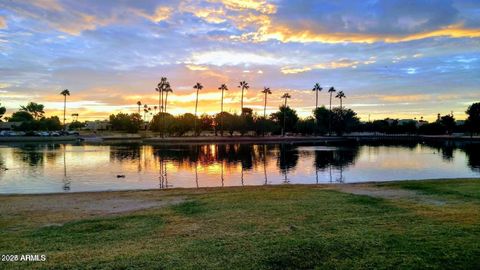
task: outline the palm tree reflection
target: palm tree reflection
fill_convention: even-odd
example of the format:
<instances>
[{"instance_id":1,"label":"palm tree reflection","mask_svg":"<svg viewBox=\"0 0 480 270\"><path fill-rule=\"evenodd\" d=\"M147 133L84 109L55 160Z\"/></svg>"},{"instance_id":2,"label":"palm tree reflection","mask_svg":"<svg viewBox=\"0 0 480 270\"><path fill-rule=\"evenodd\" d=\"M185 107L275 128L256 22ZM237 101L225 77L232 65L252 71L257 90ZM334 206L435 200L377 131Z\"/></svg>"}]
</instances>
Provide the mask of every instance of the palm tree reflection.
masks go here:
<instances>
[{"instance_id":1,"label":"palm tree reflection","mask_svg":"<svg viewBox=\"0 0 480 270\"><path fill-rule=\"evenodd\" d=\"M219 162L221 163L221 186L224 187L224 166L223 162Z\"/></svg>"},{"instance_id":2,"label":"palm tree reflection","mask_svg":"<svg viewBox=\"0 0 480 270\"><path fill-rule=\"evenodd\" d=\"M267 163L266 159L267 153L267 149L266 145L263 145L263 160L264 176L264 181L265 179L264 185L267 185L268 184L267 173Z\"/></svg>"},{"instance_id":3,"label":"palm tree reflection","mask_svg":"<svg viewBox=\"0 0 480 270\"><path fill-rule=\"evenodd\" d=\"M280 147L280 151L278 161L277 161L279 169L284 176L284 180L283 183L285 184L289 183L288 174L288 173L290 169L294 169L297 165L297 164L299 157L297 146L289 144L281 144Z\"/></svg>"},{"instance_id":4,"label":"palm tree reflection","mask_svg":"<svg viewBox=\"0 0 480 270\"><path fill-rule=\"evenodd\" d=\"M170 187L168 183L167 167L167 163L163 158L159 158L159 185L160 189L165 189Z\"/></svg>"},{"instance_id":5,"label":"palm tree reflection","mask_svg":"<svg viewBox=\"0 0 480 270\"><path fill-rule=\"evenodd\" d=\"M334 169L338 171L338 177L335 178L335 182L345 183L345 178L343 174L344 168L349 166L355 162L358 156L359 152L359 146L352 146L345 148L332 148L320 149L315 151L315 155L314 164L316 171L317 179L316 177L317 184L319 180L318 177L318 171L326 171L328 168L329 181L330 183L334 182L334 178L332 172Z\"/></svg>"},{"instance_id":6,"label":"palm tree reflection","mask_svg":"<svg viewBox=\"0 0 480 270\"><path fill-rule=\"evenodd\" d=\"M63 183L63 190L67 192L70 191L71 187L71 180L67 175L67 170L66 153L66 145L63 145L63 162L64 172L62 181Z\"/></svg>"}]
</instances>

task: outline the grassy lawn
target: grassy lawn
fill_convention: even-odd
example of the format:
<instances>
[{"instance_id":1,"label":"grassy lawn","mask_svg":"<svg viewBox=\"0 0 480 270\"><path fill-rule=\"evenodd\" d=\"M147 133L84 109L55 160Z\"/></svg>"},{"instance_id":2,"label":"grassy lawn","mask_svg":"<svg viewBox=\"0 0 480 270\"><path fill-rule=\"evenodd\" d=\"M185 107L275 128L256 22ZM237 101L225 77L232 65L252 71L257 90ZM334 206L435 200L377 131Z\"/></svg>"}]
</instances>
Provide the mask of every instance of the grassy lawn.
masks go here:
<instances>
[{"instance_id":1,"label":"grassy lawn","mask_svg":"<svg viewBox=\"0 0 480 270\"><path fill-rule=\"evenodd\" d=\"M272 269L480 269L480 180L443 180L374 184L365 184L368 188L412 191L413 197L381 198L342 192L335 186L278 186L214 189L137 192L135 196L163 197L168 196L180 196L185 199L176 204L110 215L75 216L65 212L43 210L40 214L24 210L13 214L0 207L0 254L47 254L47 262L17 263L0 262L0 268L13 269ZM3 197L0 202L18 199L15 197ZM124 196L114 192L107 196Z\"/></svg>"}]
</instances>

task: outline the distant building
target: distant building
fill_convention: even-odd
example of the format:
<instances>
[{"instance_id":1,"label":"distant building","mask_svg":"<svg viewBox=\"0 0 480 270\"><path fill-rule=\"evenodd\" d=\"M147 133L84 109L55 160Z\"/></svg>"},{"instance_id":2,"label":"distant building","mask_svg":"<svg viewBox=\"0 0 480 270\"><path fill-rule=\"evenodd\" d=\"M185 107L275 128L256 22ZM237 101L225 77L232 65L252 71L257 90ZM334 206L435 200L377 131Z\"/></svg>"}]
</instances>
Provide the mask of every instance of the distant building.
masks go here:
<instances>
[{"instance_id":1,"label":"distant building","mask_svg":"<svg viewBox=\"0 0 480 270\"><path fill-rule=\"evenodd\" d=\"M10 131L14 129L14 127L18 127L23 123L21 122L0 122L0 130L5 130Z\"/></svg>"},{"instance_id":2,"label":"distant building","mask_svg":"<svg viewBox=\"0 0 480 270\"><path fill-rule=\"evenodd\" d=\"M110 126L110 122L106 120L97 120L93 121L86 121L85 124L85 128L83 129L95 131L100 130L109 130L111 125Z\"/></svg>"},{"instance_id":3,"label":"distant building","mask_svg":"<svg viewBox=\"0 0 480 270\"><path fill-rule=\"evenodd\" d=\"M456 125L459 126L465 125L465 120L456 120Z\"/></svg>"}]
</instances>

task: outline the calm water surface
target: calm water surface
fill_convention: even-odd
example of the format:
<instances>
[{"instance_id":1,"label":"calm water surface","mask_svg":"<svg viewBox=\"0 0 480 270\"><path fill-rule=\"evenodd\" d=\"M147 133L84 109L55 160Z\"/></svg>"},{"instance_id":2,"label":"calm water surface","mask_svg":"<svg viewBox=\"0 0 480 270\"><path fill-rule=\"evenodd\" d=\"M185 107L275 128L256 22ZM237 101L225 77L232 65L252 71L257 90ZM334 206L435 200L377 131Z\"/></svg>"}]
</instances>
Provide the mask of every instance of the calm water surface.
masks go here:
<instances>
[{"instance_id":1,"label":"calm water surface","mask_svg":"<svg viewBox=\"0 0 480 270\"><path fill-rule=\"evenodd\" d=\"M192 145L157 146L134 144L109 145L69 144L34 144L0 145L0 193L41 193L166 188L189 187L203 187L284 184L344 183L376 181L439 178L480 177L480 144L429 144L419 143L397 144L383 144L378 143L344 146L329 146L310 144L284 144Z\"/></svg>"}]
</instances>

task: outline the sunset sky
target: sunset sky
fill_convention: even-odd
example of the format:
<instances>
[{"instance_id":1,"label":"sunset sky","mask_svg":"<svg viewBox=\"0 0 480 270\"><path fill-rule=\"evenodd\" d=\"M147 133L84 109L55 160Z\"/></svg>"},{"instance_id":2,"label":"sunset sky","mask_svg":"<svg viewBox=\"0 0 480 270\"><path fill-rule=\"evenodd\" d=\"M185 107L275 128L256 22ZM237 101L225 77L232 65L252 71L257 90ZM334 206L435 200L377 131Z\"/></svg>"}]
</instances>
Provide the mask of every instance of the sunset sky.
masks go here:
<instances>
[{"instance_id":1,"label":"sunset sky","mask_svg":"<svg viewBox=\"0 0 480 270\"><path fill-rule=\"evenodd\" d=\"M177 1L123 0L80 1L76 0L0 0L0 103L7 107L7 115L32 100L46 105L47 115L60 115L63 108L63 97L58 93L67 87L72 94L68 99L68 115L79 112L81 120L103 119L116 112L136 112L138 100L150 105L159 104L155 88L161 77L168 77L174 92L169 97L168 110L174 114L194 111L195 94L192 86L199 81L206 87L200 93L199 112L212 114L220 111L220 84L226 83L229 88L225 98L225 111L240 112L240 93L237 82L245 79L251 86L246 95L245 105L260 113L263 109L263 96L260 92L265 85L272 89L267 110L272 113L282 102L280 96L287 91L291 94L290 104L302 116L308 116L315 105L315 95L311 90L316 81L326 88L333 86L347 95L344 105L357 111L362 120L390 117L435 119L437 113L446 114L453 110L457 119L465 119L464 111L469 104L480 101L480 0L453 1L393 0L388 1L250 0L181 0ZM319 104L328 104L328 95L325 90L320 95Z\"/></svg>"}]
</instances>

